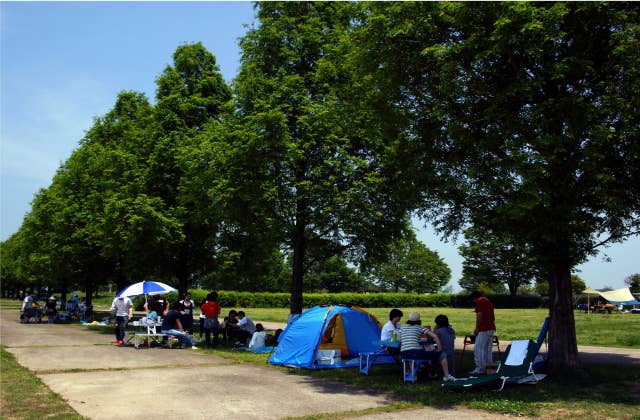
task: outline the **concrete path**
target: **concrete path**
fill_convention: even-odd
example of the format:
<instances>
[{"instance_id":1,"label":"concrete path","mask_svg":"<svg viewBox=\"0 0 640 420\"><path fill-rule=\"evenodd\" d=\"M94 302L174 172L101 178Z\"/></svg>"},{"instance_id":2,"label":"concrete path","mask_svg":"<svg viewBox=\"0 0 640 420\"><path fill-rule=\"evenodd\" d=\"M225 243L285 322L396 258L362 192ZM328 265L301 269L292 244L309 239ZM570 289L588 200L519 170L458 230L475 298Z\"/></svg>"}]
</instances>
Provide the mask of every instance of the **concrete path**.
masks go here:
<instances>
[{"instance_id":1,"label":"concrete path","mask_svg":"<svg viewBox=\"0 0 640 420\"><path fill-rule=\"evenodd\" d=\"M369 414L365 410L386 406L396 401L393 396L342 384L288 373L270 367L236 363L210 353L181 349L117 347L109 344L115 338L77 325L42 324L34 325L19 324L16 312L3 310L0 314L0 343L16 357L17 361L39 377L55 392L62 396L78 413L92 419L141 419L156 415L188 419L220 418L227 419L274 419L309 416L325 413L350 413L348 417L369 420L444 418L467 419L485 419L504 418L484 412L464 409L434 409L427 407L421 409ZM640 352L622 355L635 364L640 360Z\"/></svg>"},{"instance_id":2,"label":"concrete path","mask_svg":"<svg viewBox=\"0 0 640 420\"><path fill-rule=\"evenodd\" d=\"M388 405L396 401L393 396L342 384L288 373L270 367L236 363L215 355L180 349L119 347L109 344L115 338L77 325L43 324L20 324L16 312L3 310L0 314L0 343L15 356L18 363L30 370L80 414L92 419L144 419L157 415L167 418L200 419L215 417L225 419L278 419L286 417L304 417L323 413L352 412L351 418L358 418L358 412ZM482 412L471 410L443 410L424 408L424 409L365 415L363 419L399 419L450 418L455 412L455 418L500 418Z\"/></svg>"}]
</instances>

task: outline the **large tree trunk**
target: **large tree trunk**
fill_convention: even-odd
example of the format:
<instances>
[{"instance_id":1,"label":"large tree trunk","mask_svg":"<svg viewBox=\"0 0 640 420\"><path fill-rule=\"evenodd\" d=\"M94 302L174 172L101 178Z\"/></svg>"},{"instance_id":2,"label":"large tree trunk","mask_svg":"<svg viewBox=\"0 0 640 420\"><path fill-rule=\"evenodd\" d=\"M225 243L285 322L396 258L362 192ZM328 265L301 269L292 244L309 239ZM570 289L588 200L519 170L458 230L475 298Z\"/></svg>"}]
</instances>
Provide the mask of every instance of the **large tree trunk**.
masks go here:
<instances>
[{"instance_id":1,"label":"large tree trunk","mask_svg":"<svg viewBox=\"0 0 640 420\"><path fill-rule=\"evenodd\" d=\"M549 356L550 370L553 375L562 376L585 377L586 373L578 359L578 354L572 296L569 263L554 267L549 277L549 310L550 320L548 333L549 339Z\"/></svg>"},{"instance_id":2,"label":"large tree trunk","mask_svg":"<svg viewBox=\"0 0 640 420\"><path fill-rule=\"evenodd\" d=\"M305 236L306 224L306 220L304 215L305 207L300 199L297 204L297 214L296 223L293 241L293 264L291 286L290 313L293 315L301 314L303 306L303 289L304 263L306 248L306 240Z\"/></svg>"},{"instance_id":3,"label":"large tree trunk","mask_svg":"<svg viewBox=\"0 0 640 420\"><path fill-rule=\"evenodd\" d=\"M178 280L178 292L180 296L184 296L188 290L189 282L189 271L187 267L188 264L184 260L180 261L175 274Z\"/></svg>"},{"instance_id":4,"label":"large tree trunk","mask_svg":"<svg viewBox=\"0 0 640 420\"><path fill-rule=\"evenodd\" d=\"M63 280L61 284L61 296L60 298L63 305L63 308L67 301L67 294L68 282L65 280Z\"/></svg>"},{"instance_id":5,"label":"large tree trunk","mask_svg":"<svg viewBox=\"0 0 640 420\"><path fill-rule=\"evenodd\" d=\"M126 277L121 272L117 272L115 275L116 290L115 293L117 293L121 290L125 288L127 285Z\"/></svg>"},{"instance_id":6,"label":"large tree trunk","mask_svg":"<svg viewBox=\"0 0 640 420\"><path fill-rule=\"evenodd\" d=\"M92 299L94 291L94 285L92 280L88 279L85 282L85 288L86 304L89 308L92 304Z\"/></svg>"}]
</instances>

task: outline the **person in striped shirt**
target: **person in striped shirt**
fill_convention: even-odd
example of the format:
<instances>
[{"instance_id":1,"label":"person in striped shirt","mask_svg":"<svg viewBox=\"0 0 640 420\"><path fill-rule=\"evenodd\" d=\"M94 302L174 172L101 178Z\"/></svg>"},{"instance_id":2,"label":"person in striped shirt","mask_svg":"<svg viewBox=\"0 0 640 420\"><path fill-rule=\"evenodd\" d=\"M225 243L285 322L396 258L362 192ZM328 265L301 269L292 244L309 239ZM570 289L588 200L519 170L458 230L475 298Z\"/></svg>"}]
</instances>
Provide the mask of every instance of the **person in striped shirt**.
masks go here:
<instances>
[{"instance_id":1,"label":"person in striped shirt","mask_svg":"<svg viewBox=\"0 0 640 420\"><path fill-rule=\"evenodd\" d=\"M442 345L438 336L428 329L421 325L420 314L416 312L410 312L407 323L401 326L401 355L402 359L409 359L431 361L439 360L444 374L443 381L452 381L456 379L449 372L447 358L441 358ZM420 341L422 338L423 334L431 338L436 344L438 351L426 351Z\"/></svg>"}]
</instances>

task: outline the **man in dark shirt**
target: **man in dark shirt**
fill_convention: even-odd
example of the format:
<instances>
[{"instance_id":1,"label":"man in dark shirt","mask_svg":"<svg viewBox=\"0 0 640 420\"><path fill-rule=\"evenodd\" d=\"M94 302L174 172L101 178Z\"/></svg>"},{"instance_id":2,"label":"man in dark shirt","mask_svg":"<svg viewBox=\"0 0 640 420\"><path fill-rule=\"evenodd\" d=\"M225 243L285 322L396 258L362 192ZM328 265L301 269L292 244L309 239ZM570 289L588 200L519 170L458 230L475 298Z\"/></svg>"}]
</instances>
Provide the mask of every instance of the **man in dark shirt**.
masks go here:
<instances>
[{"instance_id":1,"label":"man in dark shirt","mask_svg":"<svg viewBox=\"0 0 640 420\"><path fill-rule=\"evenodd\" d=\"M180 312L181 306L180 302L175 302L171 309L167 312L162 321L161 332L163 334L175 336L179 341L182 347L185 348L197 349L194 344L192 338L184 330L180 320Z\"/></svg>"}]
</instances>

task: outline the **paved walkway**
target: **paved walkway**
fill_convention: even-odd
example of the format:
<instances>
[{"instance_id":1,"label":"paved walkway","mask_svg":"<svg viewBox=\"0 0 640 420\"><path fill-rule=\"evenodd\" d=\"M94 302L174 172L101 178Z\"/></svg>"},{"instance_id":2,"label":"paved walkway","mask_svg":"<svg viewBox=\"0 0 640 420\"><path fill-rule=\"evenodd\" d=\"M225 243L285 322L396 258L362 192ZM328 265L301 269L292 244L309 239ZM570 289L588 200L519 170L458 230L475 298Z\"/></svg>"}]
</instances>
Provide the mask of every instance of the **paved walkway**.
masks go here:
<instances>
[{"instance_id":1,"label":"paved walkway","mask_svg":"<svg viewBox=\"0 0 640 420\"><path fill-rule=\"evenodd\" d=\"M109 345L114 337L74 325L45 324L31 325L19 324L16 311L0 311L0 343L16 357L17 361L42 379L49 388L63 397L78 413L92 419L142 419L159 413L163 417L174 417L188 419L220 418L229 419L274 419L309 416L324 413L352 412L349 417L368 420L444 418L467 419L484 419L503 418L485 412L463 409L442 410L429 408L364 415L363 410L387 406L396 401L393 396L338 383L291 374L270 367L236 363L218 356L197 351L159 348L139 349ZM630 355L636 363L640 358L640 354Z\"/></svg>"}]
</instances>

